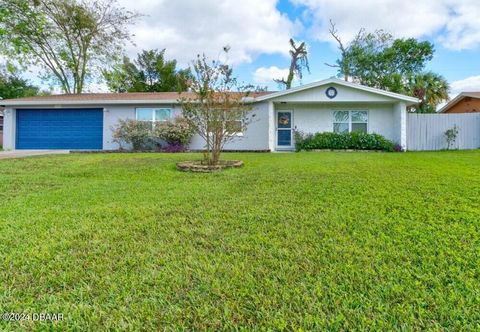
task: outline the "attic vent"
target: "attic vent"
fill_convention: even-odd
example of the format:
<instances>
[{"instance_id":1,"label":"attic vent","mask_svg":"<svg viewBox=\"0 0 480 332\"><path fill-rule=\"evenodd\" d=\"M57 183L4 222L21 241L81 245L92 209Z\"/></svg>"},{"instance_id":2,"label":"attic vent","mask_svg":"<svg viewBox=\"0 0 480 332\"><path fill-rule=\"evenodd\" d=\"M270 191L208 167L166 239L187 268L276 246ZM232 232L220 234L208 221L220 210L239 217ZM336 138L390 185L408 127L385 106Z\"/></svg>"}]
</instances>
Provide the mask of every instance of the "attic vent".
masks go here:
<instances>
[{"instance_id":1,"label":"attic vent","mask_svg":"<svg viewBox=\"0 0 480 332\"><path fill-rule=\"evenodd\" d=\"M336 88L331 86L332 87L327 88L325 92L326 96L330 99L332 99L336 97L338 93Z\"/></svg>"}]
</instances>

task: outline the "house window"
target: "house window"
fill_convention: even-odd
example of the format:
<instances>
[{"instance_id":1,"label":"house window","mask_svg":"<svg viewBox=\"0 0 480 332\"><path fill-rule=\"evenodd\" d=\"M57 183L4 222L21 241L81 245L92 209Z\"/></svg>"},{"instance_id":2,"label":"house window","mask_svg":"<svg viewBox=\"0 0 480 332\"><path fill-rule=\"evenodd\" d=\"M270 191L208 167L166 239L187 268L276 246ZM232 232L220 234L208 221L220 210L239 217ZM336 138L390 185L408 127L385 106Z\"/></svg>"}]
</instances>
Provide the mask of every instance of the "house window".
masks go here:
<instances>
[{"instance_id":1,"label":"house window","mask_svg":"<svg viewBox=\"0 0 480 332\"><path fill-rule=\"evenodd\" d=\"M231 134L238 135L242 134L243 125L243 121L241 120L230 120L232 121L228 121L228 127L232 129L232 130Z\"/></svg>"},{"instance_id":2,"label":"house window","mask_svg":"<svg viewBox=\"0 0 480 332\"><path fill-rule=\"evenodd\" d=\"M172 116L172 110L167 108L136 108L136 119L140 121L150 122L151 128L155 127L154 126L155 122L164 121L165 121L169 120Z\"/></svg>"},{"instance_id":3,"label":"house window","mask_svg":"<svg viewBox=\"0 0 480 332\"><path fill-rule=\"evenodd\" d=\"M225 122L223 127L221 127L225 130L228 130L227 134L231 136L243 136L243 131L244 125L243 120L224 120ZM210 131L208 132L213 132L213 129L214 128L216 128L216 123L213 122L213 121L208 124L208 128L211 128L212 128L212 129L207 129ZM223 120L219 120L220 123Z\"/></svg>"},{"instance_id":4,"label":"house window","mask_svg":"<svg viewBox=\"0 0 480 332\"><path fill-rule=\"evenodd\" d=\"M366 132L368 131L368 111L334 111L333 116L333 131L337 133L347 133L355 131Z\"/></svg>"}]
</instances>

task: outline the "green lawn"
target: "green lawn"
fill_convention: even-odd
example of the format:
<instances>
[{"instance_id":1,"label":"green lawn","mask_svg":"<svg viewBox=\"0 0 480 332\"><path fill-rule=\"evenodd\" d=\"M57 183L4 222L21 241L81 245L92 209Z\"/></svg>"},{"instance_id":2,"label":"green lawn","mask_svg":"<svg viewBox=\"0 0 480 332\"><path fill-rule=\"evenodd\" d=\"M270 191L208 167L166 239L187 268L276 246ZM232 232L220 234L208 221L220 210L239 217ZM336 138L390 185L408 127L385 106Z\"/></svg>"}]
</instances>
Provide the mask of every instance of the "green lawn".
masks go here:
<instances>
[{"instance_id":1,"label":"green lawn","mask_svg":"<svg viewBox=\"0 0 480 332\"><path fill-rule=\"evenodd\" d=\"M118 330L209 329L308 330L391 330L480 330L480 151L429 153L302 153L292 154L225 154L226 159L244 159L246 167L215 174L182 173L175 170L175 161L200 157L192 154L77 154L0 161L0 312L64 313L63 322L0 322L0 330Z\"/></svg>"}]
</instances>

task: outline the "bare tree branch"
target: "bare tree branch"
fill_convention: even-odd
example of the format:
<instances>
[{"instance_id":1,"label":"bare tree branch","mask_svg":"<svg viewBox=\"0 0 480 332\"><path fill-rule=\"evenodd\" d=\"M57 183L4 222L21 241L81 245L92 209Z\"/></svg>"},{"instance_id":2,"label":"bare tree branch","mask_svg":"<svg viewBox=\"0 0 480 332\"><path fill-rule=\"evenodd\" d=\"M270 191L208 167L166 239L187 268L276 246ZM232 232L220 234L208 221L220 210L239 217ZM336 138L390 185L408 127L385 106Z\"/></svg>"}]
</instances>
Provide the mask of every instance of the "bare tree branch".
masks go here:
<instances>
[{"instance_id":1,"label":"bare tree branch","mask_svg":"<svg viewBox=\"0 0 480 332\"><path fill-rule=\"evenodd\" d=\"M331 64L325 63L327 66L335 68L340 68L342 71L344 75L344 80L347 81L349 80L349 66L346 55L348 50L347 49L341 39L338 33L338 31L336 27L336 25L331 19L329 20L330 24L329 33L336 41L342 57L341 62L341 64Z\"/></svg>"}]
</instances>

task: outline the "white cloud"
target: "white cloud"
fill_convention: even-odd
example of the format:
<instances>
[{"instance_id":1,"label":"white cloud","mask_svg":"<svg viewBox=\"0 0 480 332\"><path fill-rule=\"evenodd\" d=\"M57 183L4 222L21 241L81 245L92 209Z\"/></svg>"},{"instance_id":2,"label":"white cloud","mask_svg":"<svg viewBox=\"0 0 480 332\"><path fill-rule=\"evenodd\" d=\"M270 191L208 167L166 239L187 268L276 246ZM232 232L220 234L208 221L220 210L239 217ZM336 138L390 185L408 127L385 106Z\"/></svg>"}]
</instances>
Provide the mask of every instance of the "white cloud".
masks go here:
<instances>
[{"instance_id":1,"label":"white cloud","mask_svg":"<svg viewBox=\"0 0 480 332\"><path fill-rule=\"evenodd\" d=\"M138 11L149 16L140 18L139 23L131 30L135 34L134 41L137 45L128 49L129 55L134 56L141 49L167 48L167 57L177 59L183 66L195 58L197 54L205 53L209 57L217 59L223 47L227 45L231 46L228 61L233 64L251 62L260 54L288 54L288 40L296 28L296 23L289 20L287 16L279 12L276 7L277 0L221 0L177 0L173 1L157 0L121 0L120 3L128 9Z\"/></svg>"},{"instance_id":2,"label":"white cloud","mask_svg":"<svg viewBox=\"0 0 480 332\"><path fill-rule=\"evenodd\" d=\"M261 67L257 69L254 73L253 78L256 83L272 83L274 79L278 79L287 78L289 72L289 68L279 68L275 66L270 66L272 67Z\"/></svg>"},{"instance_id":3,"label":"white cloud","mask_svg":"<svg viewBox=\"0 0 480 332\"><path fill-rule=\"evenodd\" d=\"M451 90L450 95L452 98L456 96L461 92L469 92L480 91L480 75L476 76L474 76L468 77L464 79L451 82L450 87L451 85Z\"/></svg>"},{"instance_id":4,"label":"white cloud","mask_svg":"<svg viewBox=\"0 0 480 332\"><path fill-rule=\"evenodd\" d=\"M335 22L342 38L347 41L353 38L360 28L365 28L369 31L383 29L392 33L397 37L406 37L423 38L432 37L442 44L446 48L457 50L474 48L480 46L480 21L477 16L480 11L480 2L476 0L405 0L401 1L395 0L345 0L341 1L333 0L291 0L295 5L306 6L309 19L314 20L312 31L313 37L323 41L334 42L328 32L330 18Z\"/></svg>"},{"instance_id":5,"label":"white cloud","mask_svg":"<svg viewBox=\"0 0 480 332\"><path fill-rule=\"evenodd\" d=\"M446 31L444 35L440 36L439 41L447 48L455 50L470 49L474 48L480 44L480 22L479 18L480 10L480 2L477 0L466 0L460 1L448 0L449 8L451 12L445 28Z\"/></svg>"}]
</instances>

